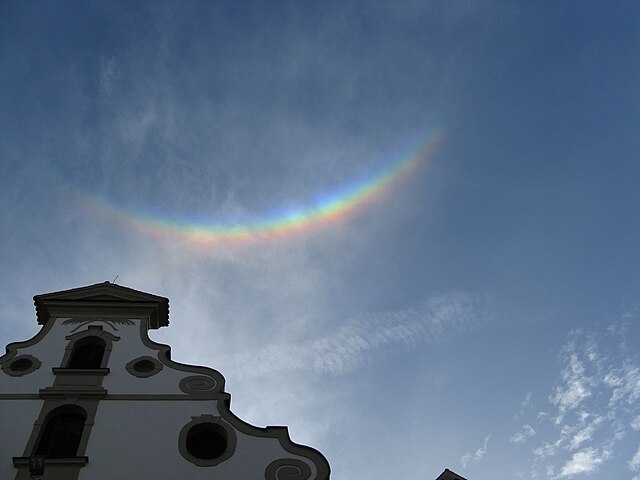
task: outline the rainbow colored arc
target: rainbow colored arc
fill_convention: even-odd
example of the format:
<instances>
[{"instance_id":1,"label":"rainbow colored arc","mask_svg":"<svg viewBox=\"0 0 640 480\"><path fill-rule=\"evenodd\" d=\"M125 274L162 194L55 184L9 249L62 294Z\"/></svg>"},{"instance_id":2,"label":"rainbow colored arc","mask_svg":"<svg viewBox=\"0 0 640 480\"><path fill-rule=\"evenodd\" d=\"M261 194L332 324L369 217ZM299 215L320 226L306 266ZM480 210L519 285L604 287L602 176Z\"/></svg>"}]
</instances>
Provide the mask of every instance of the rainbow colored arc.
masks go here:
<instances>
[{"instance_id":1,"label":"rainbow colored arc","mask_svg":"<svg viewBox=\"0 0 640 480\"><path fill-rule=\"evenodd\" d=\"M194 222L181 222L125 209L107 202L94 199L95 203L103 210L125 223L163 237L169 236L192 243L209 245L222 243L227 244L236 244L274 240L302 233L342 222L367 206L378 201L405 179L409 178L419 168L426 163L434 149L444 136L444 131L438 130L400 159L382 171L353 183L337 191L323 196L312 205L303 209L293 209L269 215L256 221L233 224L205 224Z\"/></svg>"}]
</instances>

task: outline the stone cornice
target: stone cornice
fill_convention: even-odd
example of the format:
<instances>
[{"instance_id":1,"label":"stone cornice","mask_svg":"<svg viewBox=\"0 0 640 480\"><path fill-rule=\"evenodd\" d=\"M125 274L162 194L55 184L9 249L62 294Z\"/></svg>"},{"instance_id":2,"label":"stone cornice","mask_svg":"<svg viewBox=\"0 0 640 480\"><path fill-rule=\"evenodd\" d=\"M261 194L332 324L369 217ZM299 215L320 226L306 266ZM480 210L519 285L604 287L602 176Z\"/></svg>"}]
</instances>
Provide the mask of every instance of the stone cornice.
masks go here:
<instances>
[{"instance_id":1,"label":"stone cornice","mask_svg":"<svg viewBox=\"0 0 640 480\"><path fill-rule=\"evenodd\" d=\"M106 282L98 284L57 292L34 296L37 320L39 324L45 325L51 317L87 317L96 316L118 318L148 318L148 328L155 329L169 324L169 302L167 298L137 291L127 287Z\"/></svg>"}]
</instances>

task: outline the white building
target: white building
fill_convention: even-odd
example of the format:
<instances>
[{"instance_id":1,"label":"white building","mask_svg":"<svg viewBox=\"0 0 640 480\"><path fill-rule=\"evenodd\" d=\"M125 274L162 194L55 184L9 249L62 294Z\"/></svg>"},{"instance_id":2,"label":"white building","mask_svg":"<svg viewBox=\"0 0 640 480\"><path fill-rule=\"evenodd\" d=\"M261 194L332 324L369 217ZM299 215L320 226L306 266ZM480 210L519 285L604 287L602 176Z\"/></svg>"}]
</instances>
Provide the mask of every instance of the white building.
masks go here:
<instances>
[{"instance_id":1,"label":"white building","mask_svg":"<svg viewBox=\"0 0 640 480\"><path fill-rule=\"evenodd\" d=\"M106 282L99 284L34 297L37 321L43 327L32 339L8 345L6 354L0 358L0 478L18 480L36 478L47 480L89 479L93 480L140 479L169 480L196 479L219 480L329 480L330 468L324 456L317 450L291 442L286 427L257 428L243 421L230 412L230 395L224 391L224 377L209 367L185 365L171 360L169 346L156 343L148 337L148 330L167 326L169 322L168 299Z\"/></svg>"}]
</instances>

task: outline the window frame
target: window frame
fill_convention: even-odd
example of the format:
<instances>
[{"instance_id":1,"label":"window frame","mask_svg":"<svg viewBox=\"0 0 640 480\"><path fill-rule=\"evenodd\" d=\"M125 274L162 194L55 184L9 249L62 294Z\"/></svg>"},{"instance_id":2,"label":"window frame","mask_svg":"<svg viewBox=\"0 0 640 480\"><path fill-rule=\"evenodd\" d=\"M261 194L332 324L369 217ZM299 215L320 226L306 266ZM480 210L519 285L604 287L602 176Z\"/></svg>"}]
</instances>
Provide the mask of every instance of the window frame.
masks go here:
<instances>
[{"instance_id":1,"label":"window frame","mask_svg":"<svg viewBox=\"0 0 640 480\"><path fill-rule=\"evenodd\" d=\"M227 460L234 454L237 442L237 437L235 431L232 426L225 422L222 417L209 414L203 414L203 415L191 417L192 421L183 426L180 432L178 440L178 449L181 455L188 461L198 466L207 467L217 465ZM220 455L214 458L208 459L198 458L191 454L187 448L187 441L193 428L204 424L214 424L219 429L223 429L226 434L226 441L227 445L225 451Z\"/></svg>"},{"instance_id":2,"label":"window frame","mask_svg":"<svg viewBox=\"0 0 640 480\"><path fill-rule=\"evenodd\" d=\"M105 369L107 367L114 341L118 341L119 337L103 330L102 326L90 325L87 330L84 330L71 335L68 335L64 338L69 341L65 349L65 353L61 362L61 368L71 369L70 364L78 343L84 343L88 337L96 337L105 343L103 354L100 364L100 369ZM76 370L93 370L81 368Z\"/></svg>"},{"instance_id":3,"label":"window frame","mask_svg":"<svg viewBox=\"0 0 640 480\"><path fill-rule=\"evenodd\" d=\"M72 458L77 456L84 432L87 419L87 413L85 409L76 405L70 404L66 404L56 407L47 413L40 429L33 451L33 455L40 455L46 458ZM75 447L72 455L52 455L51 450L55 444L59 444L60 437L55 443L56 436L60 436L64 432L63 427L54 424L61 421L59 419L66 416L70 416L79 417L82 421L81 426ZM43 444L46 440L47 444Z\"/></svg>"}]
</instances>

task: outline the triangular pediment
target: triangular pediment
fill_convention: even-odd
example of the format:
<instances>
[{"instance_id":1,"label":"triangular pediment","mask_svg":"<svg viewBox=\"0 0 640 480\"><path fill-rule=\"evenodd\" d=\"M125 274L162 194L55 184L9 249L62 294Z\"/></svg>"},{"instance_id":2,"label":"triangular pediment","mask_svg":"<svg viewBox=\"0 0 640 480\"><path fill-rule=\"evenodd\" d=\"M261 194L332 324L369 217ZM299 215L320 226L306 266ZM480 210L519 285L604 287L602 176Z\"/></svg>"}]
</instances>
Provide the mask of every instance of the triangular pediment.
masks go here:
<instances>
[{"instance_id":1,"label":"triangular pediment","mask_svg":"<svg viewBox=\"0 0 640 480\"><path fill-rule=\"evenodd\" d=\"M75 300L98 301L158 301L167 300L166 298L143 292L130 288L108 282L107 282L56 292L49 293L35 296L34 299L39 298L45 300Z\"/></svg>"},{"instance_id":2,"label":"triangular pediment","mask_svg":"<svg viewBox=\"0 0 640 480\"><path fill-rule=\"evenodd\" d=\"M149 328L156 328L168 325L169 308L167 298L143 292L108 282L88 286L34 296L34 301L38 323L45 324L54 311L57 316L64 315L67 310L69 315L83 313L89 314L95 310L108 310L114 315L133 315L135 311L137 315L143 315L143 312L148 311L150 321Z\"/></svg>"},{"instance_id":3,"label":"triangular pediment","mask_svg":"<svg viewBox=\"0 0 640 480\"><path fill-rule=\"evenodd\" d=\"M448 469L444 469L446 470L435 480L466 480L465 478Z\"/></svg>"}]
</instances>

